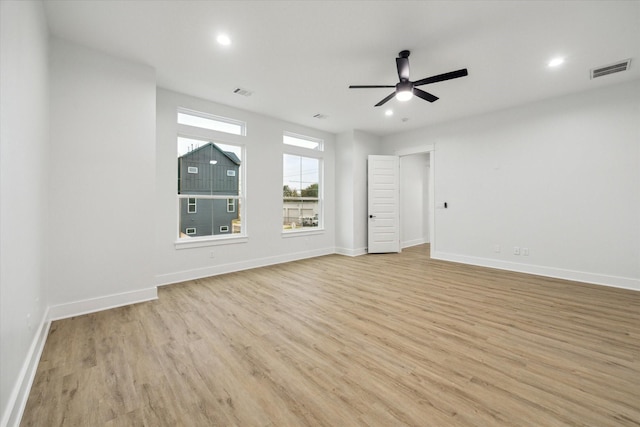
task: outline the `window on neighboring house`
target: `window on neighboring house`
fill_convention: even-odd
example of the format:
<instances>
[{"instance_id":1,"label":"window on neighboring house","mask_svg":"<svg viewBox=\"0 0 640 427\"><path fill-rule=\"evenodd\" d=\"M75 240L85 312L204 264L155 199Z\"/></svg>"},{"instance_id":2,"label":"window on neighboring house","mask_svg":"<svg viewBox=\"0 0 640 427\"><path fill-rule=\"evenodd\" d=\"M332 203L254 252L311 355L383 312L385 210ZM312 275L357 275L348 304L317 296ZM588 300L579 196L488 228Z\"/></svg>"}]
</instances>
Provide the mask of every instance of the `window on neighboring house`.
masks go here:
<instances>
[{"instance_id":1,"label":"window on neighboring house","mask_svg":"<svg viewBox=\"0 0 640 427\"><path fill-rule=\"evenodd\" d=\"M286 133L283 139L285 146L283 157L283 231L290 232L296 231L318 229L322 223L322 195L323 141L315 138Z\"/></svg>"},{"instance_id":2,"label":"window on neighboring house","mask_svg":"<svg viewBox=\"0 0 640 427\"><path fill-rule=\"evenodd\" d=\"M188 202L187 213L194 214L192 213L197 213L196 204L196 199L194 198L188 198Z\"/></svg>"},{"instance_id":3,"label":"window on neighboring house","mask_svg":"<svg viewBox=\"0 0 640 427\"><path fill-rule=\"evenodd\" d=\"M178 226L178 236L182 242L198 240L214 240L219 237L245 236L242 220L244 202L244 173L243 168L244 148L239 145L218 141L219 137L212 132L211 139L203 137L211 128L208 123L193 119L185 120L186 115L206 120L212 120L210 116L203 113L190 112L186 114L181 109L178 113L178 127L180 134L177 139L177 158L178 162L177 195L179 209ZM188 126L203 126L198 132L198 137L189 136ZM242 131L232 132L240 135L244 134L244 124L240 122ZM232 125L236 121L224 119ZM218 121L223 118L215 117Z\"/></svg>"}]
</instances>

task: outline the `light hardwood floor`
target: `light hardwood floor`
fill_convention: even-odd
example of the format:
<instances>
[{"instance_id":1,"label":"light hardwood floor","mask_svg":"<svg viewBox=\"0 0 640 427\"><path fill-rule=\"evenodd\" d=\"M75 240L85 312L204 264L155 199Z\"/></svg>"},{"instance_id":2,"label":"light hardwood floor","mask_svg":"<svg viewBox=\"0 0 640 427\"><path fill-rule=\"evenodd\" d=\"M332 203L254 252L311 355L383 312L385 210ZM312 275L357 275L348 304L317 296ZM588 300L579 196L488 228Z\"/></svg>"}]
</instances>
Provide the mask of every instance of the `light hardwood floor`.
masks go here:
<instances>
[{"instance_id":1,"label":"light hardwood floor","mask_svg":"<svg viewBox=\"0 0 640 427\"><path fill-rule=\"evenodd\" d=\"M416 246L398 254L370 255L353 258L333 255L235 273L159 288L160 300L53 322L22 422L26 426L487 426L640 426L640 292L631 291L430 260L427 246Z\"/></svg>"}]
</instances>

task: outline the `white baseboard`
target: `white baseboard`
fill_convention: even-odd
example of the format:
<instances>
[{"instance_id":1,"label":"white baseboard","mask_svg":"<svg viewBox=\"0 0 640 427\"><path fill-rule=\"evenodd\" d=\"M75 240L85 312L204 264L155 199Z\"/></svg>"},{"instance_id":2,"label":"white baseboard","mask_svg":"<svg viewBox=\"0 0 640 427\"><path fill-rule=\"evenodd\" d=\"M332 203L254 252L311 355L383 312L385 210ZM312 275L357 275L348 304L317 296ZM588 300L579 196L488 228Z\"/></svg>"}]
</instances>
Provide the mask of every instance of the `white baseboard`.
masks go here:
<instances>
[{"instance_id":1,"label":"white baseboard","mask_svg":"<svg viewBox=\"0 0 640 427\"><path fill-rule=\"evenodd\" d=\"M349 249L345 248L337 248L336 247L335 252L337 254L354 257L366 254L366 248Z\"/></svg>"},{"instance_id":2,"label":"white baseboard","mask_svg":"<svg viewBox=\"0 0 640 427\"><path fill-rule=\"evenodd\" d=\"M437 251L431 253L431 257L435 259L499 269L562 279L625 289L640 291L640 280L636 279L586 272L551 267L531 265L498 260L447 253Z\"/></svg>"},{"instance_id":3,"label":"white baseboard","mask_svg":"<svg viewBox=\"0 0 640 427\"><path fill-rule=\"evenodd\" d=\"M48 320L52 321L109 309L138 303L157 299L157 288L155 287L138 290L78 301L52 306L49 309L49 316Z\"/></svg>"},{"instance_id":4,"label":"white baseboard","mask_svg":"<svg viewBox=\"0 0 640 427\"><path fill-rule=\"evenodd\" d=\"M20 423L29 395L37 370L38 365L45 345L51 323L48 319L49 314L47 309L43 314L38 330L34 337L9 399L6 410L0 422L0 426L5 427L18 427Z\"/></svg>"},{"instance_id":5,"label":"white baseboard","mask_svg":"<svg viewBox=\"0 0 640 427\"><path fill-rule=\"evenodd\" d=\"M414 239L402 242L401 243L401 248L406 248L414 246L421 245L427 243L426 239L422 238L418 239Z\"/></svg>"},{"instance_id":6,"label":"white baseboard","mask_svg":"<svg viewBox=\"0 0 640 427\"><path fill-rule=\"evenodd\" d=\"M156 286L166 285L218 275L277 264L304 259L327 255L335 253L334 247L303 252L299 252L268 257L260 258L232 263L224 264L160 275L156 275Z\"/></svg>"}]
</instances>

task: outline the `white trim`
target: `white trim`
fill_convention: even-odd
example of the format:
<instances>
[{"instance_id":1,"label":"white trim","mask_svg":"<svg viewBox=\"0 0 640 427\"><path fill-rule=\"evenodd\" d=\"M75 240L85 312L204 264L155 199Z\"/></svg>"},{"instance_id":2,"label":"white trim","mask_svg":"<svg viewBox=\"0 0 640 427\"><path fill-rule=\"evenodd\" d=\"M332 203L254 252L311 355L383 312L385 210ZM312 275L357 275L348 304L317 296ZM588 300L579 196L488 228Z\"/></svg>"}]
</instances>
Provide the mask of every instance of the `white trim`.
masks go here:
<instances>
[{"instance_id":1,"label":"white trim","mask_svg":"<svg viewBox=\"0 0 640 427\"><path fill-rule=\"evenodd\" d=\"M187 126L202 129L234 135L242 136L246 136L247 123L237 119L229 118L208 113L189 109L182 107L177 107L176 123L183 126ZM186 124L179 121L179 116L181 114L207 120L224 125L236 126L240 128L240 132L238 133L220 129L214 129L212 128Z\"/></svg>"},{"instance_id":2,"label":"white trim","mask_svg":"<svg viewBox=\"0 0 640 427\"><path fill-rule=\"evenodd\" d=\"M217 237L208 236L189 238L191 239L185 238L174 242L174 246L177 250L193 248L212 246L231 244L247 243L249 238L240 234L234 235L214 235Z\"/></svg>"},{"instance_id":3,"label":"white trim","mask_svg":"<svg viewBox=\"0 0 640 427\"><path fill-rule=\"evenodd\" d=\"M156 276L156 285L161 286L223 274L250 269L267 266L304 259L333 254L335 253L334 248L325 248L302 252L297 252L243 261L200 268L173 273L164 274Z\"/></svg>"},{"instance_id":4,"label":"white trim","mask_svg":"<svg viewBox=\"0 0 640 427\"><path fill-rule=\"evenodd\" d=\"M540 266L484 258L432 251L431 258L441 260L511 271L567 280L632 290L640 291L640 279L630 278L564 269L554 267Z\"/></svg>"},{"instance_id":5,"label":"white trim","mask_svg":"<svg viewBox=\"0 0 640 427\"><path fill-rule=\"evenodd\" d=\"M287 131L283 131L283 144L287 147L296 147L305 150L317 151L322 152L324 151L324 140L320 138L311 137L306 135L299 134ZM302 146L304 145L290 144L286 143L284 138L285 136L289 138L305 141L318 144L317 148L313 148Z\"/></svg>"},{"instance_id":6,"label":"white trim","mask_svg":"<svg viewBox=\"0 0 640 427\"><path fill-rule=\"evenodd\" d=\"M110 309L133 304L154 300L158 298L157 293L157 289L154 285L154 287L93 298L71 302L49 307L49 316L48 320L52 321Z\"/></svg>"},{"instance_id":7,"label":"white trim","mask_svg":"<svg viewBox=\"0 0 640 427\"><path fill-rule=\"evenodd\" d=\"M405 148L394 151L394 155L401 157L414 154L420 154L435 151L435 146L432 144L426 144L421 146Z\"/></svg>"},{"instance_id":8,"label":"white trim","mask_svg":"<svg viewBox=\"0 0 640 427\"><path fill-rule=\"evenodd\" d=\"M302 227L298 228L284 231L284 229L281 233L282 237L285 238L300 236L304 236L324 234L325 230L323 228L313 227L307 227L305 228Z\"/></svg>"},{"instance_id":9,"label":"white trim","mask_svg":"<svg viewBox=\"0 0 640 427\"><path fill-rule=\"evenodd\" d=\"M187 197L187 214L193 214L197 213L197 198L193 197L189 197L188 199ZM193 203L191 203L191 201L193 198ZM193 206L193 212L191 209Z\"/></svg>"},{"instance_id":10,"label":"white trim","mask_svg":"<svg viewBox=\"0 0 640 427\"><path fill-rule=\"evenodd\" d=\"M420 239L415 239L407 241L401 242L401 247L404 248L420 245L427 243L426 239L424 238L418 238Z\"/></svg>"},{"instance_id":11,"label":"white trim","mask_svg":"<svg viewBox=\"0 0 640 427\"><path fill-rule=\"evenodd\" d=\"M367 248L358 248L354 249L344 248L335 248L335 253L340 255L354 257L363 255L367 254Z\"/></svg>"},{"instance_id":12,"label":"white trim","mask_svg":"<svg viewBox=\"0 0 640 427\"><path fill-rule=\"evenodd\" d=\"M436 251L436 237L435 214L435 175L436 153L434 144L427 144L423 145L401 149L394 151L394 155L401 157L416 154L429 153L429 167L428 188L429 206L428 211L429 228L428 232L429 242L431 246L431 255Z\"/></svg>"},{"instance_id":13,"label":"white trim","mask_svg":"<svg viewBox=\"0 0 640 427\"><path fill-rule=\"evenodd\" d=\"M38 329L30 346L16 382L9 397L5 411L0 422L0 426L4 426L18 427L22 418L37 370L38 365L45 345L51 323L48 319L49 315L48 307L44 312Z\"/></svg>"}]
</instances>

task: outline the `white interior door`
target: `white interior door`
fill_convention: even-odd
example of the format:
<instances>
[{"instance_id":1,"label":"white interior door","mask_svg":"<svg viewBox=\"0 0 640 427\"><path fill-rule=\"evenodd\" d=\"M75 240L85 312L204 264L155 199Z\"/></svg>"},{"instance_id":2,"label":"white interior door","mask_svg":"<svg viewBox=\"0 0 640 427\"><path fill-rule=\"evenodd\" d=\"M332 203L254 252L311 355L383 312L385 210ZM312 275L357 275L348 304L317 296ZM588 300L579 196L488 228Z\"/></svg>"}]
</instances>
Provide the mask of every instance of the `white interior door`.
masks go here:
<instances>
[{"instance_id":1,"label":"white interior door","mask_svg":"<svg viewBox=\"0 0 640 427\"><path fill-rule=\"evenodd\" d=\"M399 156L368 155L368 253L377 253L400 252L399 213Z\"/></svg>"}]
</instances>

